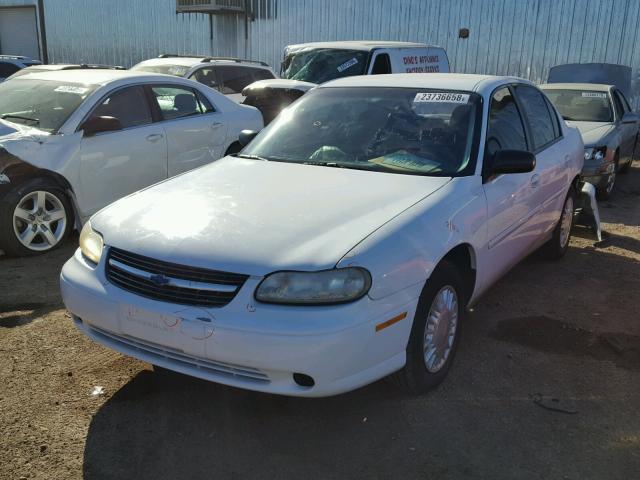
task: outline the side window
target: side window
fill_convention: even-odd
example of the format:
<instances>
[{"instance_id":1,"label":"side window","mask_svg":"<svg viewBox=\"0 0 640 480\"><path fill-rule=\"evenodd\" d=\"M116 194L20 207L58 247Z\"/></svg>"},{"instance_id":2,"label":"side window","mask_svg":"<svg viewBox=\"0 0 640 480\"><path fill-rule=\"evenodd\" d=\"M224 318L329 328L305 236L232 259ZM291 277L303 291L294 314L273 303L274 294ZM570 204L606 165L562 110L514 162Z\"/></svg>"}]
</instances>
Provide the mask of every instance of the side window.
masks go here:
<instances>
[{"instance_id":1,"label":"side window","mask_svg":"<svg viewBox=\"0 0 640 480\"><path fill-rule=\"evenodd\" d=\"M218 82L213 68L207 67L209 68L201 68L195 71L189 78L194 80L211 88L218 90L219 88Z\"/></svg>"},{"instance_id":2,"label":"side window","mask_svg":"<svg viewBox=\"0 0 640 480\"><path fill-rule=\"evenodd\" d=\"M92 113L92 117L101 116L110 116L118 119L121 123L123 128L135 127L152 123L152 116L143 87L139 86L134 86L121 89L108 96Z\"/></svg>"},{"instance_id":3,"label":"side window","mask_svg":"<svg viewBox=\"0 0 640 480\"><path fill-rule=\"evenodd\" d=\"M246 86L254 82L251 68L232 66L223 66L215 68L220 85L219 91L224 94L232 94L241 93Z\"/></svg>"},{"instance_id":4,"label":"side window","mask_svg":"<svg viewBox=\"0 0 640 480\"><path fill-rule=\"evenodd\" d=\"M381 74L391 74L391 68L390 59L388 54L384 53L385 54L378 54L375 59L373 67L371 73L372 75Z\"/></svg>"},{"instance_id":5,"label":"side window","mask_svg":"<svg viewBox=\"0 0 640 480\"><path fill-rule=\"evenodd\" d=\"M213 109L207 100L201 95L186 87L166 86L152 86L151 90L157 102L163 120L169 120L208 113Z\"/></svg>"},{"instance_id":6,"label":"side window","mask_svg":"<svg viewBox=\"0 0 640 480\"><path fill-rule=\"evenodd\" d=\"M276 78L274 76L269 70L265 69L261 69L255 68L256 69L252 69L253 76L255 81L270 79Z\"/></svg>"},{"instance_id":7,"label":"side window","mask_svg":"<svg viewBox=\"0 0 640 480\"><path fill-rule=\"evenodd\" d=\"M19 70L21 68L17 66L12 63L4 62L0 62L0 78L4 78L8 77Z\"/></svg>"},{"instance_id":8,"label":"side window","mask_svg":"<svg viewBox=\"0 0 640 480\"><path fill-rule=\"evenodd\" d=\"M613 95L614 106L616 113L618 119L621 119L624 114L624 109L621 101L616 91L614 91L612 97Z\"/></svg>"},{"instance_id":9,"label":"side window","mask_svg":"<svg viewBox=\"0 0 640 480\"><path fill-rule=\"evenodd\" d=\"M486 155L490 158L498 151L507 149L512 150L527 150L527 145L523 123L515 101L508 88L504 87L494 93L491 99L487 131L486 150L485 148Z\"/></svg>"},{"instance_id":10,"label":"side window","mask_svg":"<svg viewBox=\"0 0 640 480\"><path fill-rule=\"evenodd\" d=\"M551 116L544 97L542 93L535 88L528 86L517 86L515 90L524 111L524 115L530 127L532 136L533 150L538 150L553 141L556 137L553 126L554 120Z\"/></svg>"},{"instance_id":11,"label":"side window","mask_svg":"<svg viewBox=\"0 0 640 480\"><path fill-rule=\"evenodd\" d=\"M552 124L554 133L554 137L557 138L561 136L562 132L560 125L558 115L555 109L549 100L545 95L544 99L552 119Z\"/></svg>"},{"instance_id":12,"label":"side window","mask_svg":"<svg viewBox=\"0 0 640 480\"><path fill-rule=\"evenodd\" d=\"M616 105L616 110L619 111L619 118L622 118L623 115L631 110L628 103L622 94L619 90L614 90L614 97Z\"/></svg>"}]
</instances>

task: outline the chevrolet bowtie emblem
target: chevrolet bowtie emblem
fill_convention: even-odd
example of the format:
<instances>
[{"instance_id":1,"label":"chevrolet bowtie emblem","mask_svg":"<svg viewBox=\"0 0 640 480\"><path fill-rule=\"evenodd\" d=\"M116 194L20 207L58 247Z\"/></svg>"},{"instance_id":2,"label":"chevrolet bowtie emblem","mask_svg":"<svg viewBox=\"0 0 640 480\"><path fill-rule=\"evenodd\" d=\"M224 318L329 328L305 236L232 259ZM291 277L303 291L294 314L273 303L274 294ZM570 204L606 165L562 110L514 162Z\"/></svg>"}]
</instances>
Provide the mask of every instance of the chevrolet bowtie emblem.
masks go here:
<instances>
[{"instance_id":1,"label":"chevrolet bowtie emblem","mask_svg":"<svg viewBox=\"0 0 640 480\"><path fill-rule=\"evenodd\" d=\"M149 277L149 280L155 284L155 285L160 286L168 285L170 282L169 278L168 278L161 274L154 274Z\"/></svg>"}]
</instances>

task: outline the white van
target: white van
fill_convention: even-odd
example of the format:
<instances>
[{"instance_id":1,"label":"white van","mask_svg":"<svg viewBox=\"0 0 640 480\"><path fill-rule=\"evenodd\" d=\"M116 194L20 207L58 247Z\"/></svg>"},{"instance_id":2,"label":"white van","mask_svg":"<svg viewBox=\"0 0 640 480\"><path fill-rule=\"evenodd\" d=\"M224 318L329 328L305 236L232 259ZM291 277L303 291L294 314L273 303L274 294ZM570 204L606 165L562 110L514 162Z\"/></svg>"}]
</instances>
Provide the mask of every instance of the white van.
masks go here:
<instances>
[{"instance_id":1,"label":"white van","mask_svg":"<svg viewBox=\"0 0 640 480\"><path fill-rule=\"evenodd\" d=\"M269 123L284 107L317 85L335 79L349 76L400 73L446 73L450 72L448 58L444 48L421 43L386 41L342 41L338 42L320 42L290 45L285 47L280 79L258 81L248 86L242 91L246 98L244 103L257 107L263 114L265 124Z\"/></svg>"}]
</instances>

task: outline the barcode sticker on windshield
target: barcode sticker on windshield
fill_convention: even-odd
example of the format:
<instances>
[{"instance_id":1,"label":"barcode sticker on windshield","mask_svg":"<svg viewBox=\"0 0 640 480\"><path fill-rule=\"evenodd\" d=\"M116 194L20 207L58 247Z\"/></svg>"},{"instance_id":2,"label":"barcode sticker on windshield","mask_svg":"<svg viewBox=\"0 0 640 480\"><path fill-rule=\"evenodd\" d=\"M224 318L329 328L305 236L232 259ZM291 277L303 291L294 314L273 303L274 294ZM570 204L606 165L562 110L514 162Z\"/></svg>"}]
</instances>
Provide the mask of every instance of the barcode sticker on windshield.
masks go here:
<instances>
[{"instance_id":1,"label":"barcode sticker on windshield","mask_svg":"<svg viewBox=\"0 0 640 480\"><path fill-rule=\"evenodd\" d=\"M607 94L603 92L582 92L582 97L593 98L606 98L607 96Z\"/></svg>"},{"instance_id":2,"label":"barcode sticker on windshield","mask_svg":"<svg viewBox=\"0 0 640 480\"><path fill-rule=\"evenodd\" d=\"M431 92L427 93L417 93L414 99L414 103L422 102L431 103L459 103L463 104L468 103L470 95L469 94L450 92Z\"/></svg>"},{"instance_id":3,"label":"barcode sticker on windshield","mask_svg":"<svg viewBox=\"0 0 640 480\"><path fill-rule=\"evenodd\" d=\"M343 72L345 70L358 63L358 61L355 57L337 67L337 71L339 72Z\"/></svg>"},{"instance_id":4,"label":"barcode sticker on windshield","mask_svg":"<svg viewBox=\"0 0 640 480\"><path fill-rule=\"evenodd\" d=\"M88 89L83 87L68 85L63 85L55 88L54 91L57 92L67 93L82 94L87 93Z\"/></svg>"}]
</instances>

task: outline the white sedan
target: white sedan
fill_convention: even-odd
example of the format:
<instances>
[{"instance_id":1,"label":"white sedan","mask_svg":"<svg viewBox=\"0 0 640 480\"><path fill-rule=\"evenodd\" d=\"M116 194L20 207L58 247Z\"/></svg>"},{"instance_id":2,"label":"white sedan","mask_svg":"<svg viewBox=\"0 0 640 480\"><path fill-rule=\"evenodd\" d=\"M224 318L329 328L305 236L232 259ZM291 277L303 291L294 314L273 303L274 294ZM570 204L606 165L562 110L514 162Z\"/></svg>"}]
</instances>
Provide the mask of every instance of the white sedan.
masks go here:
<instances>
[{"instance_id":1,"label":"white sedan","mask_svg":"<svg viewBox=\"0 0 640 480\"><path fill-rule=\"evenodd\" d=\"M442 74L351 77L321 85L287 109L240 153L126 198L96 214L83 230L78 251L62 268L61 293L77 327L92 339L115 350L170 370L246 389L297 396L327 396L355 389L395 372L402 385L415 392L424 392L444 379L454 356L466 308L517 262L541 246L555 259L567 251L584 150L578 131L563 123L544 95L532 83L516 78Z\"/></svg>"},{"instance_id":2,"label":"white sedan","mask_svg":"<svg viewBox=\"0 0 640 480\"><path fill-rule=\"evenodd\" d=\"M27 255L45 252L59 245L70 229L81 226L90 216L113 201L167 178L211 162L239 149L238 136L242 128L262 128L261 114L255 108L238 105L224 96L196 82L164 75L112 70L93 70L84 69L33 73L0 84L0 249L15 255Z\"/></svg>"}]
</instances>

